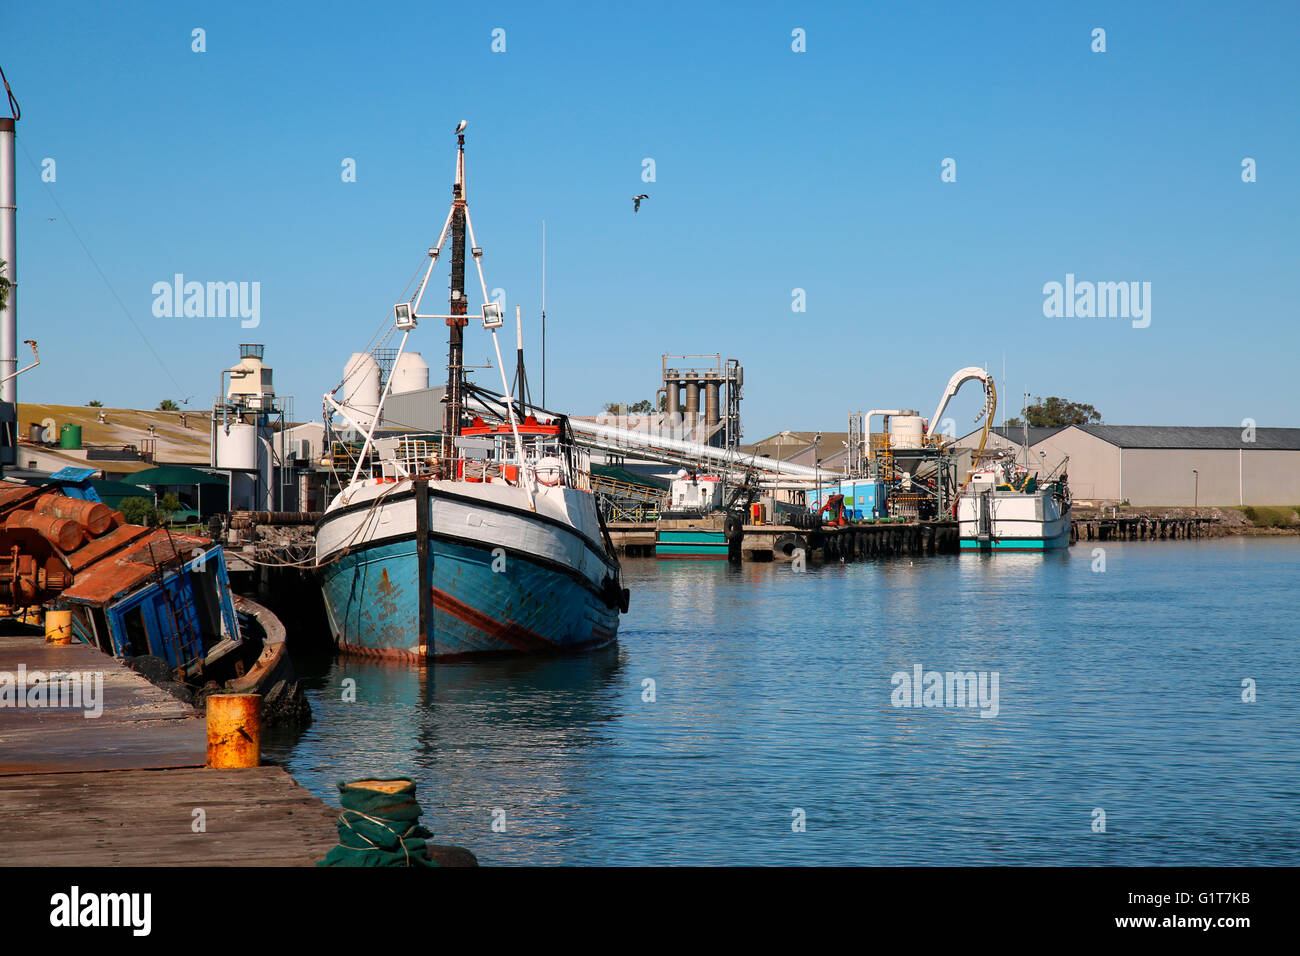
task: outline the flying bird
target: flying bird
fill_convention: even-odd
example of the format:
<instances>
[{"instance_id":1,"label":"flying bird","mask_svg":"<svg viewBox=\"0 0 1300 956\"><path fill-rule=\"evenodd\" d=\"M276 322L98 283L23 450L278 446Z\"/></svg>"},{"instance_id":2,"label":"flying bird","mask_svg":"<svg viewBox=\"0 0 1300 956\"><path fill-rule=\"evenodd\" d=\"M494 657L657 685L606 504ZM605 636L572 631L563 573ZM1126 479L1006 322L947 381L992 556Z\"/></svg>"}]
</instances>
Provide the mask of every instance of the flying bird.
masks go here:
<instances>
[{"instance_id":1,"label":"flying bird","mask_svg":"<svg viewBox=\"0 0 1300 956\"><path fill-rule=\"evenodd\" d=\"M467 120L461 120L457 127L455 131L457 134L461 133L465 130L467 126Z\"/></svg>"},{"instance_id":2,"label":"flying bird","mask_svg":"<svg viewBox=\"0 0 1300 956\"><path fill-rule=\"evenodd\" d=\"M648 194L641 194L634 197L634 213L639 211L639 207L641 203L641 200L649 198Z\"/></svg>"}]
</instances>

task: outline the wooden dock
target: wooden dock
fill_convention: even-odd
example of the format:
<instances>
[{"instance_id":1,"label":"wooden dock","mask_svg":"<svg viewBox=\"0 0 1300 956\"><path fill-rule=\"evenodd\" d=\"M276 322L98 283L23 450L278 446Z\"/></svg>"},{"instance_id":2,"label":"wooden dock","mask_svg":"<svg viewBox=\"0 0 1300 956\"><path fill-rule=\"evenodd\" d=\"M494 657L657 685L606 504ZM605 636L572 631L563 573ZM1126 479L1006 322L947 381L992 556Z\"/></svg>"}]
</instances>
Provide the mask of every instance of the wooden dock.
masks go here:
<instances>
[{"instance_id":1,"label":"wooden dock","mask_svg":"<svg viewBox=\"0 0 1300 956\"><path fill-rule=\"evenodd\" d=\"M266 766L241 770L207 770L200 768L41 773L0 776L0 817L8 822L0 832L0 866L313 866L337 841L336 812L298 785L282 768Z\"/></svg>"},{"instance_id":2,"label":"wooden dock","mask_svg":"<svg viewBox=\"0 0 1300 956\"><path fill-rule=\"evenodd\" d=\"M621 521L607 523L607 527L613 546L618 553L634 557L654 557L657 528L657 522L639 522Z\"/></svg>"},{"instance_id":3,"label":"wooden dock","mask_svg":"<svg viewBox=\"0 0 1300 956\"><path fill-rule=\"evenodd\" d=\"M764 561L790 561L801 549L807 559L828 561L847 561L901 555L921 556L956 553L959 546L958 526L956 521L924 521L862 523L806 529L777 525L746 525L741 549L745 560Z\"/></svg>"},{"instance_id":4,"label":"wooden dock","mask_svg":"<svg viewBox=\"0 0 1300 956\"><path fill-rule=\"evenodd\" d=\"M102 715L88 718L82 709L0 705L0 866L221 866L226 865L311 866L337 842L336 811L301 787L281 767L265 766L243 770L206 770L206 722L195 710L103 653L84 645L52 646L36 633L14 633L20 626L7 624L8 633L0 634L0 675L37 672L102 673Z\"/></svg>"},{"instance_id":5,"label":"wooden dock","mask_svg":"<svg viewBox=\"0 0 1300 956\"><path fill-rule=\"evenodd\" d=\"M1156 517L1141 515L1108 517L1099 515L1073 518L1074 541L1126 541L1179 540L1218 536L1223 533L1216 518L1204 517Z\"/></svg>"},{"instance_id":6,"label":"wooden dock","mask_svg":"<svg viewBox=\"0 0 1300 956\"><path fill-rule=\"evenodd\" d=\"M955 553L959 545L958 525L954 520L865 523L807 529L781 525L745 525L741 553L745 561L787 561L800 549L812 560L853 560L870 557L898 555L927 555ZM1209 517L1128 515L1112 516L1085 514L1072 520L1072 541L1141 541L1194 539L1221 535L1225 532L1217 518ZM629 556L655 556L656 522L640 522L620 522L608 524L611 540L618 552Z\"/></svg>"},{"instance_id":7,"label":"wooden dock","mask_svg":"<svg viewBox=\"0 0 1300 956\"><path fill-rule=\"evenodd\" d=\"M955 553L958 549L958 527L955 521L902 521L852 524L843 526L825 525L813 530L784 525L745 525L740 551L743 561L789 561L800 548L808 558L815 560L852 560L877 556ZM654 556L657 522L616 522L607 525L611 540L616 550L628 556Z\"/></svg>"}]
</instances>

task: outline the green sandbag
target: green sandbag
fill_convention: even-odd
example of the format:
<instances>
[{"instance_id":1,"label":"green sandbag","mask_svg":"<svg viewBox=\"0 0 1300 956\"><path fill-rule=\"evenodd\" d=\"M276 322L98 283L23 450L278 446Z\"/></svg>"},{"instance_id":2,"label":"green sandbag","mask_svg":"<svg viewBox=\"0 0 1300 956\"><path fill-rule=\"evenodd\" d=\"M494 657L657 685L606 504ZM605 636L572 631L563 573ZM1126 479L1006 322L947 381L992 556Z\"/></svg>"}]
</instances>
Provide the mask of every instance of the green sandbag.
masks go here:
<instances>
[{"instance_id":1,"label":"green sandbag","mask_svg":"<svg viewBox=\"0 0 1300 956\"><path fill-rule=\"evenodd\" d=\"M415 796L416 786L410 779L400 778L392 780L370 779L338 783L343 811L338 820L339 844L330 850L318 866L372 867L395 866L437 866L426 853L426 839L434 834L418 824L421 808Z\"/></svg>"}]
</instances>

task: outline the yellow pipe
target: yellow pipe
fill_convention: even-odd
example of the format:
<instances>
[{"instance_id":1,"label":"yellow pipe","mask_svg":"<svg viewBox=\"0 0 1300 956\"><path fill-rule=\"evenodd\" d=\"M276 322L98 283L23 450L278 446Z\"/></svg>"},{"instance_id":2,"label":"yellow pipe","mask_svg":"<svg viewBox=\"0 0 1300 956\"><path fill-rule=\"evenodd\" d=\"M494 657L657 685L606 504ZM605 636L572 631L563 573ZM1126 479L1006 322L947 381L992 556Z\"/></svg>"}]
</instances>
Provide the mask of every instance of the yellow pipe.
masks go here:
<instances>
[{"instance_id":1,"label":"yellow pipe","mask_svg":"<svg viewBox=\"0 0 1300 956\"><path fill-rule=\"evenodd\" d=\"M209 768L222 769L256 767L260 764L261 694L220 694L208 697L206 702L207 764Z\"/></svg>"},{"instance_id":2,"label":"yellow pipe","mask_svg":"<svg viewBox=\"0 0 1300 956\"><path fill-rule=\"evenodd\" d=\"M984 450L995 415L997 404L996 388L992 380L986 381L989 403L989 407L982 431L978 448L974 454L971 467L958 493L958 497L965 493L966 488L969 484Z\"/></svg>"}]
</instances>

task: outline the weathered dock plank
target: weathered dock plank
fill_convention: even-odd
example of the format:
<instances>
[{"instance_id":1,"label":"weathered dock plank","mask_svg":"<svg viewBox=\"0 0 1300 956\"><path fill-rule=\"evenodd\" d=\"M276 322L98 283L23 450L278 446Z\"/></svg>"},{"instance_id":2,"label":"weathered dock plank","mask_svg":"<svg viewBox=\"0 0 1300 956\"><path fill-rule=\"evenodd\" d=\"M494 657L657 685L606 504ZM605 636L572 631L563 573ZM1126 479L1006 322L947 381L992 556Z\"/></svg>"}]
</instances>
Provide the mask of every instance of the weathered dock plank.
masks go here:
<instances>
[{"instance_id":1,"label":"weathered dock plank","mask_svg":"<svg viewBox=\"0 0 1300 956\"><path fill-rule=\"evenodd\" d=\"M0 672L17 676L20 671L102 673L102 714L88 718L84 709L0 706L0 775L38 772L51 773L204 766L206 754L205 721L194 709L95 648L80 644L64 646L47 645L39 635L6 635L0 638Z\"/></svg>"},{"instance_id":2,"label":"weathered dock plank","mask_svg":"<svg viewBox=\"0 0 1300 956\"><path fill-rule=\"evenodd\" d=\"M192 769L111 771L70 774L30 774L0 777L0 866L237 866L241 865L306 866L322 858L337 841L336 813L299 785L280 767L265 766L241 770ZM205 830L195 832L200 819Z\"/></svg>"},{"instance_id":3,"label":"weathered dock plank","mask_svg":"<svg viewBox=\"0 0 1300 956\"><path fill-rule=\"evenodd\" d=\"M313 865L337 840L337 812L297 784L282 768L269 766L238 770L206 770L206 722L193 708L96 649L84 645L48 646L40 635L0 635L0 673L67 672L102 674L102 713L88 719L84 709L0 706L0 866L158 866Z\"/></svg>"}]
</instances>

